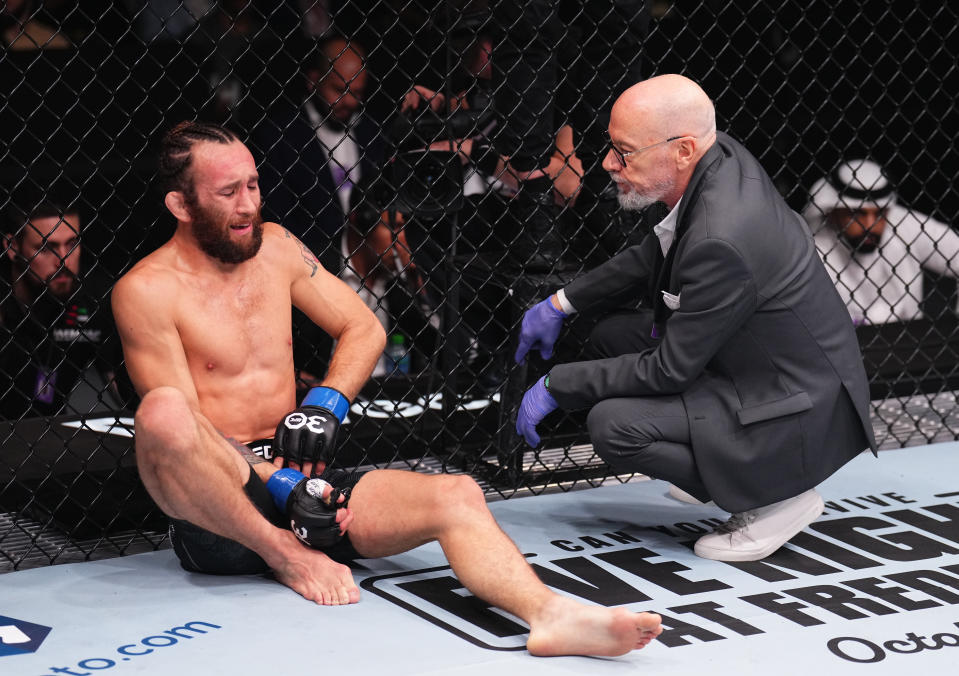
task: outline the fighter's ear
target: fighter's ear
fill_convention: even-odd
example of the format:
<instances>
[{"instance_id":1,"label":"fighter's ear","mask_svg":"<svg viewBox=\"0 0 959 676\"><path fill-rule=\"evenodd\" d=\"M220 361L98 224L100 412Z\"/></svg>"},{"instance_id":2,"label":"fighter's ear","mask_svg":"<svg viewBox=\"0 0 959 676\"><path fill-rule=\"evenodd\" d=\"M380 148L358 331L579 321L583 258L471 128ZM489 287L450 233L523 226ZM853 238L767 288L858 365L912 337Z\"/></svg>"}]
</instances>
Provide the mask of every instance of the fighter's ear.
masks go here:
<instances>
[{"instance_id":1,"label":"fighter's ear","mask_svg":"<svg viewBox=\"0 0 959 676\"><path fill-rule=\"evenodd\" d=\"M185 222L192 221L189 209L187 208L184 194L179 191L169 191L164 198L164 202L167 208L178 221Z\"/></svg>"}]
</instances>

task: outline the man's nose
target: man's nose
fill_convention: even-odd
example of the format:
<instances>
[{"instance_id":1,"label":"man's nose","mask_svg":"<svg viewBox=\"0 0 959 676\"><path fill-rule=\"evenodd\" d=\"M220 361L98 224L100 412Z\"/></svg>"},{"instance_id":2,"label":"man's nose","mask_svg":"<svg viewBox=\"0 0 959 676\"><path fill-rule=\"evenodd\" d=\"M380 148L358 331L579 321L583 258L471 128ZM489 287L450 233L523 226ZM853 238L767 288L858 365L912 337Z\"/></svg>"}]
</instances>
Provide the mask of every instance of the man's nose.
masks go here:
<instances>
[{"instance_id":1,"label":"man's nose","mask_svg":"<svg viewBox=\"0 0 959 676\"><path fill-rule=\"evenodd\" d=\"M602 165L603 169L610 173L618 172L621 168L618 161L614 156L612 149L609 149L603 159Z\"/></svg>"},{"instance_id":2,"label":"man's nose","mask_svg":"<svg viewBox=\"0 0 959 676\"><path fill-rule=\"evenodd\" d=\"M75 250L78 251L78 247L71 245L66 244L56 248L54 251L61 264L65 263L66 259L70 257L74 252Z\"/></svg>"},{"instance_id":3,"label":"man's nose","mask_svg":"<svg viewBox=\"0 0 959 676\"><path fill-rule=\"evenodd\" d=\"M240 200L238 204L238 212L245 215L249 215L254 213L256 208L256 201L254 200L252 191L248 189L242 191Z\"/></svg>"}]
</instances>

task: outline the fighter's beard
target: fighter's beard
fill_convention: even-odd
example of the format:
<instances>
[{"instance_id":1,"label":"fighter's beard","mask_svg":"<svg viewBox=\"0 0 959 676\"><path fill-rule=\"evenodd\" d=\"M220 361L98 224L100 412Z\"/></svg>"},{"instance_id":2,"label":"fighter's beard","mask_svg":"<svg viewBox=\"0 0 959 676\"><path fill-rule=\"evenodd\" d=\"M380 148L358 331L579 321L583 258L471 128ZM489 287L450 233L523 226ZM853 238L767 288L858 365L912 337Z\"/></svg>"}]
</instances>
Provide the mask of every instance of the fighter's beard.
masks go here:
<instances>
[{"instance_id":1,"label":"fighter's beard","mask_svg":"<svg viewBox=\"0 0 959 676\"><path fill-rule=\"evenodd\" d=\"M208 213L199 208L195 208L193 219L193 233L201 250L210 257L227 264L237 264L253 258L258 252L262 244L263 234L263 222L258 208L251 220L252 226L252 233L248 241L241 243L233 241L229 235L229 225L217 221Z\"/></svg>"}]
</instances>

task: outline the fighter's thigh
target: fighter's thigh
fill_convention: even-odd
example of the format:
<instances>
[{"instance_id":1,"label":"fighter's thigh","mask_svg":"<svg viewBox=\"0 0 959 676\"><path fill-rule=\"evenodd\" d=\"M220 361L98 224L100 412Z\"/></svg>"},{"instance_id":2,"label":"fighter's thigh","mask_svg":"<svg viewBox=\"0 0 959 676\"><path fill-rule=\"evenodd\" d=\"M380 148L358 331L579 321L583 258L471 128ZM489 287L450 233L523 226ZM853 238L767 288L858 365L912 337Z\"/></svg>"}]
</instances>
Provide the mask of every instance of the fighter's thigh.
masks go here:
<instances>
[{"instance_id":1,"label":"fighter's thigh","mask_svg":"<svg viewBox=\"0 0 959 676\"><path fill-rule=\"evenodd\" d=\"M488 515L482 491L470 477L461 475L426 475L408 471L388 470L374 470L363 475L352 491L349 503L355 517L349 529L350 539L359 554L369 558L381 557L403 552L437 538L442 529L459 518L476 518L484 512Z\"/></svg>"}]
</instances>

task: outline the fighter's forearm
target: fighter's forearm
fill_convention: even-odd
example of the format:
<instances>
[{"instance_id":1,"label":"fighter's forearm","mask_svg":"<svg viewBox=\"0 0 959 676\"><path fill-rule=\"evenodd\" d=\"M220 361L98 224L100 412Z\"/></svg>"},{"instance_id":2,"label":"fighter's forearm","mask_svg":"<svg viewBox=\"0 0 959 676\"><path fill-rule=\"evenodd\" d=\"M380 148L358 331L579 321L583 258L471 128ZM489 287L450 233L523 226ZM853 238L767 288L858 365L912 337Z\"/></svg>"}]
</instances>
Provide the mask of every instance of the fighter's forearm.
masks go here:
<instances>
[{"instance_id":1,"label":"fighter's forearm","mask_svg":"<svg viewBox=\"0 0 959 676\"><path fill-rule=\"evenodd\" d=\"M375 321L360 327L352 327L346 330L338 337L336 347L326 376L322 382L323 386L335 389L352 401L370 377L377 361L382 353L386 343L385 332L379 322Z\"/></svg>"}]
</instances>

